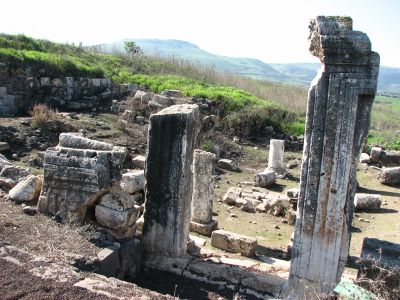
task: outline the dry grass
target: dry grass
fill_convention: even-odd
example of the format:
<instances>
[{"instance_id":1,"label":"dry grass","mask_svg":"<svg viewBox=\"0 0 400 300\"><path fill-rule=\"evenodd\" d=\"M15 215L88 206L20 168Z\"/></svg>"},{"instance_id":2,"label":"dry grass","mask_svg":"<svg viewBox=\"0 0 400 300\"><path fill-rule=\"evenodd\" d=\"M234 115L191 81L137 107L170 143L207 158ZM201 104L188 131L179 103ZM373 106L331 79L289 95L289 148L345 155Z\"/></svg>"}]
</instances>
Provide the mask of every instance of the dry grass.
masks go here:
<instances>
[{"instance_id":1,"label":"dry grass","mask_svg":"<svg viewBox=\"0 0 400 300\"><path fill-rule=\"evenodd\" d=\"M45 126L50 121L54 121L57 117L57 112L50 108L45 104L35 104L30 114L32 117L32 126L34 127L41 128Z\"/></svg>"}]
</instances>

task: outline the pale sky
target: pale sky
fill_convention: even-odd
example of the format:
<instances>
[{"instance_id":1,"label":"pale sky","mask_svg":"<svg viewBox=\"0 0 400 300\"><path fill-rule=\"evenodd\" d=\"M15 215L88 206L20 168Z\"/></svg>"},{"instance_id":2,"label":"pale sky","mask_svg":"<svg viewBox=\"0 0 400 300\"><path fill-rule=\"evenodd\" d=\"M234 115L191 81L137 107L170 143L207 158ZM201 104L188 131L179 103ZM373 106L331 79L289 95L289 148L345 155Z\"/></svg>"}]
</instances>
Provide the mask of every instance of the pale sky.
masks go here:
<instances>
[{"instance_id":1,"label":"pale sky","mask_svg":"<svg viewBox=\"0 0 400 300\"><path fill-rule=\"evenodd\" d=\"M128 1L118 0L107 1L83 0L69 0L65 1L49 0L2 0L0 4L1 15L0 20L0 32L9 33L23 33L29 36L60 42L81 42L86 45L114 42L122 39L139 38L176 39L192 42L208 52L229 56L256 58L268 63L311 62L318 61L309 54L307 41L309 20L318 15L347 15L353 17L353 28L367 33L372 43L373 50L380 53L382 65L400 67L400 0L261 0L132 0Z\"/></svg>"}]
</instances>

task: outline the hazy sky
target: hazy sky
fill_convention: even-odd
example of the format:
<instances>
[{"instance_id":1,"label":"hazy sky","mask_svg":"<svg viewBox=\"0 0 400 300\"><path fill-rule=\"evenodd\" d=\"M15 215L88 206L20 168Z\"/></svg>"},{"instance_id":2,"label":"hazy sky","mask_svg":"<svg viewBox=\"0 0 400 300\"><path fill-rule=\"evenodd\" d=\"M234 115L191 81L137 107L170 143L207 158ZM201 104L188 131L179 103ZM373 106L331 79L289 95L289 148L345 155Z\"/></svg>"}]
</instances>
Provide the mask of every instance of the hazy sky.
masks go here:
<instances>
[{"instance_id":1,"label":"hazy sky","mask_svg":"<svg viewBox=\"0 0 400 300\"><path fill-rule=\"evenodd\" d=\"M29 36L61 42L81 42L85 45L112 42L127 38L150 38L186 40L195 44L206 51L221 55L257 58L266 62L317 62L308 51L307 40L309 19L319 15L347 15L353 18L354 29L366 32L372 41L373 50L380 53L382 65L400 67L400 0L272 0L132 0L128 1L118 0L107 1L77 0L60 1L54 0L3 0L0 4L1 13L0 22L0 32L11 33L23 33Z\"/></svg>"}]
</instances>

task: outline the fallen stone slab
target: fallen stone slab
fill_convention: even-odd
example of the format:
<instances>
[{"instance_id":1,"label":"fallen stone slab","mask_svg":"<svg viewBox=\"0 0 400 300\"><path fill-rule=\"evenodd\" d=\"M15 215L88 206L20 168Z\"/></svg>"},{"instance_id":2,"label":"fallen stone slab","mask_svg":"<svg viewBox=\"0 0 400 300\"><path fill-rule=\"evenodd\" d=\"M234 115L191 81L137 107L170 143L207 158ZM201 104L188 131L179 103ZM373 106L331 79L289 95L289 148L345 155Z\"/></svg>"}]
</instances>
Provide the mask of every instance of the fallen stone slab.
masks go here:
<instances>
[{"instance_id":1,"label":"fallen stone slab","mask_svg":"<svg viewBox=\"0 0 400 300\"><path fill-rule=\"evenodd\" d=\"M109 277L117 277L121 270L121 267L119 259L119 247L115 246L109 246L109 247L102 249L97 255L97 256L99 263L99 267L97 271L100 274Z\"/></svg>"},{"instance_id":2,"label":"fallen stone slab","mask_svg":"<svg viewBox=\"0 0 400 300\"><path fill-rule=\"evenodd\" d=\"M382 163L387 163L400 164L400 151L384 151L382 154L381 159Z\"/></svg>"},{"instance_id":3,"label":"fallen stone slab","mask_svg":"<svg viewBox=\"0 0 400 300\"><path fill-rule=\"evenodd\" d=\"M254 186L260 187L264 188L270 186L275 183L276 179L276 174L274 171L270 170L265 170L265 171L258 173L255 175L253 180L254 182Z\"/></svg>"},{"instance_id":4,"label":"fallen stone slab","mask_svg":"<svg viewBox=\"0 0 400 300\"><path fill-rule=\"evenodd\" d=\"M121 177L120 185L123 191L125 191L129 193L134 193L144 189L146 181L145 179L144 170L139 170L141 171L133 171L122 174L122 179Z\"/></svg>"},{"instance_id":5,"label":"fallen stone slab","mask_svg":"<svg viewBox=\"0 0 400 300\"><path fill-rule=\"evenodd\" d=\"M253 260L228 258L229 257L216 257L212 253L204 253L206 259L198 258L190 255L180 258L171 258L152 255L144 263L147 270L154 271L158 270L170 272L177 275L203 282L220 286L221 288L233 290L240 288L245 291L250 297L254 297L258 299L270 299L272 298L285 299L288 293L287 285L288 271L288 266L287 262L278 263L275 259L270 263L258 262ZM200 256L203 254L202 250Z\"/></svg>"},{"instance_id":6,"label":"fallen stone slab","mask_svg":"<svg viewBox=\"0 0 400 300\"><path fill-rule=\"evenodd\" d=\"M32 201L36 201L39 197L41 191L42 183L42 178L39 177L34 175L30 175L21 181L9 191L9 198L17 202L22 202L26 201L28 202Z\"/></svg>"},{"instance_id":7,"label":"fallen stone slab","mask_svg":"<svg viewBox=\"0 0 400 300\"><path fill-rule=\"evenodd\" d=\"M382 203L381 199L381 195L377 194L356 193L354 199L354 206L355 210L360 211L362 211L375 210L380 208Z\"/></svg>"},{"instance_id":8,"label":"fallen stone slab","mask_svg":"<svg viewBox=\"0 0 400 300\"><path fill-rule=\"evenodd\" d=\"M256 239L254 238L222 230L217 230L212 232L211 237L211 246L229 252L236 253L240 253L244 256L250 257L254 256L256 248L258 244Z\"/></svg>"},{"instance_id":9,"label":"fallen stone slab","mask_svg":"<svg viewBox=\"0 0 400 300\"><path fill-rule=\"evenodd\" d=\"M235 172L241 172L241 170L233 160L227 159L222 159L218 160L217 166L222 169L223 169Z\"/></svg>"},{"instance_id":10,"label":"fallen stone slab","mask_svg":"<svg viewBox=\"0 0 400 300\"><path fill-rule=\"evenodd\" d=\"M378 179L380 183L385 184L399 184L400 182L400 167L394 167L392 168L384 168L380 173Z\"/></svg>"},{"instance_id":11,"label":"fallen stone slab","mask_svg":"<svg viewBox=\"0 0 400 300\"><path fill-rule=\"evenodd\" d=\"M371 148L370 157L370 161L373 162L380 162L382 157L383 149L380 147L373 147Z\"/></svg>"}]
</instances>

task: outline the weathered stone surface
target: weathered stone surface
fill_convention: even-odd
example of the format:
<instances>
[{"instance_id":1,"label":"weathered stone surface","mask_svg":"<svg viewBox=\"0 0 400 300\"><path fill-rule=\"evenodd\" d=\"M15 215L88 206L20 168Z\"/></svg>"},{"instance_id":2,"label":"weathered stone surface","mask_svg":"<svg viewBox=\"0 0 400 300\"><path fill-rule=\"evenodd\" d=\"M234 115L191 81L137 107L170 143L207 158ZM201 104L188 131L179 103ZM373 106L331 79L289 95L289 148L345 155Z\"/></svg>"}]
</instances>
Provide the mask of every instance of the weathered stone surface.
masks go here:
<instances>
[{"instance_id":1,"label":"weathered stone surface","mask_svg":"<svg viewBox=\"0 0 400 300\"><path fill-rule=\"evenodd\" d=\"M367 164L370 163L371 159L370 161L370 156L366 153L361 153L359 160L360 164L361 163Z\"/></svg>"},{"instance_id":2,"label":"weathered stone surface","mask_svg":"<svg viewBox=\"0 0 400 300\"><path fill-rule=\"evenodd\" d=\"M263 172L257 173L254 177L253 182L254 180L254 186L260 187L264 188L270 186L275 183L276 179L276 175L275 171L269 170L264 170Z\"/></svg>"},{"instance_id":3,"label":"weathered stone surface","mask_svg":"<svg viewBox=\"0 0 400 300\"><path fill-rule=\"evenodd\" d=\"M102 249L97 255L99 262L99 268L96 272L100 274L109 277L117 277L118 275L121 271L121 267L119 259L119 247L113 246L109 246L109 247Z\"/></svg>"},{"instance_id":4,"label":"weathered stone surface","mask_svg":"<svg viewBox=\"0 0 400 300\"><path fill-rule=\"evenodd\" d=\"M39 199L38 206L39 211L57 215L62 219L72 216L81 220L85 218L87 209L93 206L98 199L110 189L113 180L117 180L121 175L122 164L127 154L127 149L122 147L115 147L110 144L100 142L87 139L79 135L61 133L60 138L60 143L57 147L47 149L44 159L44 180L41 195Z\"/></svg>"},{"instance_id":5,"label":"weathered stone surface","mask_svg":"<svg viewBox=\"0 0 400 300\"><path fill-rule=\"evenodd\" d=\"M282 140L271 139L270 141L270 145L268 163L268 169L273 171L278 175L284 175L286 172L284 161L284 148L285 142L286 141Z\"/></svg>"},{"instance_id":6,"label":"weathered stone surface","mask_svg":"<svg viewBox=\"0 0 400 300\"><path fill-rule=\"evenodd\" d=\"M5 151L10 149L10 147L8 143L6 142L0 142L0 152Z\"/></svg>"},{"instance_id":7,"label":"weathered stone surface","mask_svg":"<svg viewBox=\"0 0 400 300\"><path fill-rule=\"evenodd\" d=\"M400 167L394 167L392 168L384 168L380 173L378 178L380 183L385 184L399 184L400 182Z\"/></svg>"},{"instance_id":8,"label":"weathered stone surface","mask_svg":"<svg viewBox=\"0 0 400 300\"><path fill-rule=\"evenodd\" d=\"M373 147L371 148L370 157L370 161L373 162L379 162L381 161L381 157L383 152L383 149L380 147Z\"/></svg>"},{"instance_id":9,"label":"weathered stone surface","mask_svg":"<svg viewBox=\"0 0 400 300\"><path fill-rule=\"evenodd\" d=\"M130 193L134 193L144 189L146 182L144 173L143 169L139 171L133 171L122 174L122 179L121 177L120 185L123 191Z\"/></svg>"},{"instance_id":10,"label":"weathered stone surface","mask_svg":"<svg viewBox=\"0 0 400 300\"><path fill-rule=\"evenodd\" d=\"M191 215L191 207L193 180L192 172L193 154L197 135L200 125L199 109L197 105L176 105L165 109L156 114L151 115L150 122L148 144L146 178L147 182L146 205L144 214L143 243L146 252L175 257L181 256L186 253L189 234L189 226Z\"/></svg>"},{"instance_id":11,"label":"weathered stone surface","mask_svg":"<svg viewBox=\"0 0 400 300\"><path fill-rule=\"evenodd\" d=\"M350 240L350 231L356 182L356 166L362 146L366 139L370 122L371 106L376 92L379 64L379 55L371 50L371 44L366 34L352 30L352 20L348 17L328 17L320 16L311 21L310 48L311 53L319 58L324 65L310 87L308 98L307 118L304 142L303 160L300 181L300 192L298 206L298 219L296 223L289 285L297 299L315 299L317 293L330 293L340 280L347 260Z\"/></svg>"},{"instance_id":12,"label":"weathered stone surface","mask_svg":"<svg viewBox=\"0 0 400 300\"><path fill-rule=\"evenodd\" d=\"M354 199L354 205L355 209L359 211L362 210L366 211L371 210L375 210L380 208L382 203L381 199L381 195L377 194L356 193Z\"/></svg>"},{"instance_id":13,"label":"weathered stone surface","mask_svg":"<svg viewBox=\"0 0 400 300\"><path fill-rule=\"evenodd\" d=\"M217 164L219 168L224 169L235 172L241 172L240 168L237 165L233 160L227 159L220 159L219 161L218 159L218 164Z\"/></svg>"},{"instance_id":14,"label":"weathered stone surface","mask_svg":"<svg viewBox=\"0 0 400 300\"><path fill-rule=\"evenodd\" d=\"M228 189L228 190L223 197L223 202L229 205L234 205L236 200L236 199L241 197L241 192L243 191L239 188L234 188L232 187Z\"/></svg>"},{"instance_id":15,"label":"weathered stone surface","mask_svg":"<svg viewBox=\"0 0 400 300\"><path fill-rule=\"evenodd\" d=\"M189 227L190 231L195 232L202 235L209 236L210 236L212 232L218 228L218 221L214 219L211 219L210 221L206 223L202 223L193 221L190 222L190 226Z\"/></svg>"},{"instance_id":16,"label":"weathered stone surface","mask_svg":"<svg viewBox=\"0 0 400 300\"><path fill-rule=\"evenodd\" d=\"M42 179L39 177L34 175L30 175L21 181L14 187L9 191L9 197L13 200L19 202L28 201L26 202L32 201L36 201L38 198L40 194L42 183Z\"/></svg>"},{"instance_id":17,"label":"weathered stone surface","mask_svg":"<svg viewBox=\"0 0 400 300\"><path fill-rule=\"evenodd\" d=\"M170 97L179 98L183 97L183 95L181 91L180 90L176 90L168 89L161 92L162 97L163 96Z\"/></svg>"},{"instance_id":18,"label":"weathered stone surface","mask_svg":"<svg viewBox=\"0 0 400 300\"><path fill-rule=\"evenodd\" d=\"M119 253L121 265L121 273L118 277L127 280L131 280L135 278L137 274L140 270L142 262L142 253L143 247L141 241L137 239L132 239L122 243L122 244L119 250Z\"/></svg>"},{"instance_id":19,"label":"weathered stone surface","mask_svg":"<svg viewBox=\"0 0 400 300\"><path fill-rule=\"evenodd\" d=\"M135 197L127 193L120 192L118 193L111 193L104 195L101 199L99 203L95 208L95 216L98 223L108 228L117 230L122 229L127 229L135 223L138 218L140 213L140 209L139 205L136 205Z\"/></svg>"},{"instance_id":20,"label":"weathered stone surface","mask_svg":"<svg viewBox=\"0 0 400 300\"><path fill-rule=\"evenodd\" d=\"M5 158L1 157L0 158L0 173L4 167L7 166L11 166L12 164L4 157Z\"/></svg>"},{"instance_id":21,"label":"weathered stone surface","mask_svg":"<svg viewBox=\"0 0 400 300\"><path fill-rule=\"evenodd\" d=\"M254 256L257 245L257 240L254 238L222 230L217 230L212 232L211 239L211 246L221 249L228 252L236 253L240 253L245 256L250 257Z\"/></svg>"},{"instance_id":22,"label":"weathered stone surface","mask_svg":"<svg viewBox=\"0 0 400 300\"><path fill-rule=\"evenodd\" d=\"M266 213L276 216L284 216L286 212L289 208L289 200L287 197L283 196L278 196L272 199L267 199L263 201L264 209Z\"/></svg>"},{"instance_id":23,"label":"weathered stone surface","mask_svg":"<svg viewBox=\"0 0 400 300\"><path fill-rule=\"evenodd\" d=\"M400 164L400 151L389 151L387 150L383 152L381 159L382 163L389 163L396 164Z\"/></svg>"},{"instance_id":24,"label":"weathered stone surface","mask_svg":"<svg viewBox=\"0 0 400 300\"><path fill-rule=\"evenodd\" d=\"M139 155L135 156L132 160L133 166L139 169L143 169L144 171L145 167L146 157L141 155Z\"/></svg>"},{"instance_id":25,"label":"weathered stone surface","mask_svg":"<svg viewBox=\"0 0 400 300\"><path fill-rule=\"evenodd\" d=\"M2 168L2 169L0 173L0 186L3 186L10 189L14 187L16 185L22 180L26 177L30 175L30 170L25 168L11 165L7 165Z\"/></svg>"},{"instance_id":26,"label":"weathered stone surface","mask_svg":"<svg viewBox=\"0 0 400 300\"><path fill-rule=\"evenodd\" d=\"M296 219L296 212L292 210L286 210L286 214L285 217L287 221L288 225L295 225Z\"/></svg>"},{"instance_id":27,"label":"weathered stone surface","mask_svg":"<svg viewBox=\"0 0 400 300\"><path fill-rule=\"evenodd\" d=\"M214 187L213 175L214 171L215 154L197 149L194 151L193 164L193 192L191 208L192 214L192 221L204 224L211 222L212 218Z\"/></svg>"}]
</instances>

